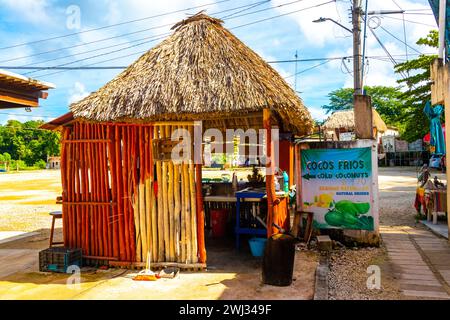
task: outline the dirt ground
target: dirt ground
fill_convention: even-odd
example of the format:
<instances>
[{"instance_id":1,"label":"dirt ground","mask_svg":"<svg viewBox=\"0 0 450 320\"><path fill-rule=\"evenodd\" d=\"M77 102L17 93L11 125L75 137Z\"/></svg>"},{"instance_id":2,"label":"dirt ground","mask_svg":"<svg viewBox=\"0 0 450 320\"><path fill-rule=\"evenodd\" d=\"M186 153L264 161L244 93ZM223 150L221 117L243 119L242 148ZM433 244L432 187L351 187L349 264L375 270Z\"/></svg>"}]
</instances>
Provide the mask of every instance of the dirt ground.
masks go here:
<instances>
[{"instance_id":1,"label":"dirt ground","mask_svg":"<svg viewBox=\"0 0 450 320\"><path fill-rule=\"evenodd\" d=\"M35 171L0 175L0 299L251 299L312 299L314 294L315 272L318 262L317 256L314 252L298 251L295 259L293 284L288 287L275 287L261 284L261 260L251 256L246 245L238 254L233 248L233 243L217 245L207 241L208 261L208 270L201 272L183 272L175 279L163 279L153 282L141 282L131 280L136 271L117 269L102 270L91 268L83 268L78 286L75 277L64 274L42 273L38 271L38 251L48 247L49 231L51 219L47 212L61 210L61 206L55 204L56 197L61 194L59 171ZM36 233L34 235L2 243L1 234L7 231L19 231ZM58 221L55 237L60 238L62 233L60 221Z\"/></svg>"},{"instance_id":2,"label":"dirt ground","mask_svg":"<svg viewBox=\"0 0 450 320\"><path fill-rule=\"evenodd\" d=\"M415 191L417 187L417 175L415 167L389 167L385 168L379 168L379 180L380 204L380 226L398 226L402 225L409 226L414 226L416 212L413 206L415 197ZM432 179L436 176L446 184L446 175L436 170L432 169L431 174Z\"/></svg>"},{"instance_id":3,"label":"dirt ground","mask_svg":"<svg viewBox=\"0 0 450 320\"><path fill-rule=\"evenodd\" d=\"M219 247L208 247L208 270L203 272L182 272L178 278L159 280L155 282L137 282L132 280L133 272L121 269L111 269L107 270L87 269L82 270L80 287L66 284L73 278L63 274L38 273L37 257L39 250L48 247L50 220L48 212L60 209L60 205L54 204L56 197L61 194L59 171L41 171L9 174L0 174L0 295L0 299L312 299L314 292L314 279L318 258L314 252L297 251L294 275L295 280L290 287L280 288L261 284L261 261L251 257L247 247L239 254L232 250ZM330 299L403 299L387 260L386 249L382 248L367 248L335 250L330 258L330 275L329 279ZM416 169L412 167L379 168L380 208L380 226L385 229L406 226L413 228L425 228L414 221L416 213L413 206L416 186ZM382 290L368 290L366 286L367 274L367 265L379 265L382 270ZM15 241L2 242L1 233L6 231L37 232L33 236L22 238ZM432 177L436 175L445 182L445 174L433 172ZM61 236L61 225L58 221L56 238Z\"/></svg>"},{"instance_id":4,"label":"dirt ground","mask_svg":"<svg viewBox=\"0 0 450 320\"><path fill-rule=\"evenodd\" d=\"M337 300L344 300L355 299L364 300L368 299L375 300L394 300L411 299L402 295L399 284L388 258L386 249L384 245L379 248L353 248L334 251L331 256L329 281L330 299ZM415 167L390 167L386 168L379 168L379 175L380 227L385 232L395 232L398 228L427 229L421 224L415 222L416 211L414 207L415 193L417 185L417 175ZM368 276L366 268L371 265L379 266L381 271L381 290L369 290L366 283ZM446 175L437 171L432 171L432 179L435 175L446 184Z\"/></svg>"}]
</instances>

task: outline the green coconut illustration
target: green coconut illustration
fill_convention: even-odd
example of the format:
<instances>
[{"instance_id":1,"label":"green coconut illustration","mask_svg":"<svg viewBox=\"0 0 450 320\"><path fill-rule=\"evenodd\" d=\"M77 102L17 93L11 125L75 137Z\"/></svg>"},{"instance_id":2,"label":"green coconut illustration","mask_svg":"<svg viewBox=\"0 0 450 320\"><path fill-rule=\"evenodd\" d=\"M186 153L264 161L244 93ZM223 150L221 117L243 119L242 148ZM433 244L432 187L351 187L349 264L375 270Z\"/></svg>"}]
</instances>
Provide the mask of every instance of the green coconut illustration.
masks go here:
<instances>
[{"instance_id":1,"label":"green coconut illustration","mask_svg":"<svg viewBox=\"0 0 450 320\"><path fill-rule=\"evenodd\" d=\"M361 203L353 202L349 200L341 200L333 204L325 215L325 220L329 225L346 229L350 229L373 230L374 228L373 217L366 215L370 209L370 203Z\"/></svg>"}]
</instances>

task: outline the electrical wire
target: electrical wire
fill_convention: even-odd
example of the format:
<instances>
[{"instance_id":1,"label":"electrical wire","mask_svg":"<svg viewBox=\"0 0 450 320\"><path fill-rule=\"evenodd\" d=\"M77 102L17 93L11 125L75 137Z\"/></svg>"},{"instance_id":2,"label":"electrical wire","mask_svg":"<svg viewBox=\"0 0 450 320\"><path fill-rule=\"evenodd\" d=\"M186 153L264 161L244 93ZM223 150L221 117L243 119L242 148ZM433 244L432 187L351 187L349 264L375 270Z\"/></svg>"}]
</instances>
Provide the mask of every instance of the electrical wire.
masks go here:
<instances>
[{"instance_id":1,"label":"electrical wire","mask_svg":"<svg viewBox=\"0 0 450 320\"><path fill-rule=\"evenodd\" d=\"M119 36L115 36L107 38L97 40L74 46L48 51L46 52L53 52L58 51L64 49L73 49L71 48L82 46L86 44L91 44L96 42L100 42L120 37L125 35L134 34L155 29L171 26L175 24L175 20L174 22L141 30L138 30L131 33L126 33ZM235 16L228 19L232 19L273 9L272 7L267 8L246 13ZM102 50L118 46L125 44L126 43L116 44L100 48L90 50L80 53L81 54ZM161 36L166 36L171 34L171 31L166 33L160 34L131 41L128 43L133 43L141 40L145 40ZM72 54L72 55L55 58L31 64L32 65L43 63L66 58L71 56L75 56L79 54ZM215 15L232 10L234 10L250 6L246 5L213 13L212 15ZM112 51L104 54L108 55L118 51L122 51L127 49L146 44L144 41L143 43L129 47L118 50ZM278 8L282 7L300 2L305 0L297 0L275 6ZM33 56L29 55L30 56L26 56L7 60L0 61L0 63L16 60ZM267 0L259 2L264 4ZM41 54L38 53L33 55L35 55Z\"/></svg>"},{"instance_id":2,"label":"electrical wire","mask_svg":"<svg viewBox=\"0 0 450 320\"><path fill-rule=\"evenodd\" d=\"M24 117L35 117L50 118L54 118L58 116L41 115L22 114L11 113L1 112L0 113L2 115L12 115Z\"/></svg>"},{"instance_id":3,"label":"electrical wire","mask_svg":"<svg viewBox=\"0 0 450 320\"><path fill-rule=\"evenodd\" d=\"M232 1L230 0L220 0L220 1L192 7L173 11L155 15L137 19L125 21L120 23L113 24L96 28L81 31L63 35L56 36L48 38L33 41L14 45L3 47L0 48L2 50L14 48L27 45L45 42L72 36L81 34L105 29L118 26L132 23L165 16L172 14L201 8L222 3Z\"/></svg>"},{"instance_id":4,"label":"electrical wire","mask_svg":"<svg viewBox=\"0 0 450 320\"><path fill-rule=\"evenodd\" d=\"M416 21L415 21L404 19L405 23L406 22L422 25L434 28L438 28L437 27L436 25L432 25ZM386 18L402 21L404 20L402 19L398 18L387 15L383 17Z\"/></svg>"},{"instance_id":5,"label":"electrical wire","mask_svg":"<svg viewBox=\"0 0 450 320\"><path fill-rule=\"evenodd\" d=\"M236 12L222 17L219 19L227 19L237 14L244 12L248 10L264 4L265 4L272 1L270 0L264 0L266 1L261 1L250 6L249 7Z\"/></svg>"},{"instance_id":6,"label":"electrical wire","mask_svg":"<svg viewBox=\"0 0 450 320\"><path fill-rule=\"evenodd\" d=\"M61 67L65 66L79 62L83 62L84 61L89 60L103 56L112 54L126 50L127 50L140 46L145 45L149 43L148 41L144 41L146 42L141 42L127 47L115 50L100 54L95 55L80 59L65 63L55 66L57 67ZM151 42L154 41L160 40L166 38L164 37L159 37L151 40ZM32 71L24 74L24 75L28 75L39 71Z\"/></svg>"},{"instance_id":7,"label":"electrical wire","mask_svg":"<svg viewBox=\"0 0 450 320\"><path fill-rule=\"evenodd\" d=\"M286 13L259 20L244 24L230 29L231 30L247 26L262 22L277 18L285 16L314 8L315 8L329 4L335 2L335 0L331 0L331 1L324 2L319 4L304 8Z\"/></svg>"},{"instance_id":8,"label":"electrical wire","mask_svg":"<svg viewBox=\"0 0 450 320\"><path fill-rule=\"evenodd\" d=\"M381 29L394 38L406 46L406 47L411 49L420 55L422 54L422 53L413 47L409 45L404 41L398 38L393 34L385 28L382 26L380 26ZM406 49L405 54L408 60L408 52Z\"/></svg>"},{"instance_id":9,"label":"electrical wire","mask_svg":"<svg viewBox=\"0 0 450 320\"><path fill-rule=\"evenodd\" d=\"M0 61L2 63L14 61L42 55L75 48L83 46L106 41L122 37L144 32L161 28L173 26L178 21L162 25L154 26L144 29L137 30L132 32L125 33L115 36L108 37L94 40L88 42L84 42L80 44L68 46L51 50L28 55ZM212 13L212 15L216 15L249 6L248 4L246 5L240 6ZM157 35L153 35L151 37L163 35L161 34ZM144 40L146 38L141 38L140 40ZM263 2L268 0L264 0ZM226 0L229 1L231 0ZM94 30L96 29L91 29ZM166 33L169 34L171 33Z\"/></svg>"},{"instance_id":10,"label":"electrical wire","mask_svg":"<svg viewBox=\"0 0 450 320\"><path fill-rule=\"evenodd\" d=\"M282 14L258 20L240 25L231 28L228 30L232 30L262 22L270 20L288 15L299 12L318 7L334 2L334 0L330 0L332 1L325 2L315 5L296 10ZM53 73L49 74L45 74L39 76L42 77L53 75L56 74L56 73ZM121 57L109 59L108 61L110 61L123 58L125 56L121 56ZM104 53L106 54L102 54L96 55L96 57L105 56L103 55L107 55L110 53ZM85 60L91 58L89 57L87 58L78 60L77 62L81 62ZM290 4L294 3L299 2L304 0L298 0L296 1L288 3ZM136 53L132 53L131 55L142 53L140 52ZM115 50L118 51L122 51L126 49L124 48L120 50ZM97 63L102 63L106 61L101 61ZM284 4L280 6L283 6L288 4ZM63 72L65 71L61 71L57 73ZM143 53L147 51L147 50L142 52ZM234 16L237 17L239 16ZM72 63L67 63L70 64Z\"/></svg>"},{"instance_id":11,"label":"electrical wire","mask_svg":"<svg viewBox=\"0 0 450 320\"><path fill-rule=\"evenodd\" d=\"M286 77L283 79L288 79L300 74L304 73L311 70L319 67L332 61L330 60L328 60L321 63L315 65L311 67L305 69L293 74Z\"/></svg>"}]
</instances>

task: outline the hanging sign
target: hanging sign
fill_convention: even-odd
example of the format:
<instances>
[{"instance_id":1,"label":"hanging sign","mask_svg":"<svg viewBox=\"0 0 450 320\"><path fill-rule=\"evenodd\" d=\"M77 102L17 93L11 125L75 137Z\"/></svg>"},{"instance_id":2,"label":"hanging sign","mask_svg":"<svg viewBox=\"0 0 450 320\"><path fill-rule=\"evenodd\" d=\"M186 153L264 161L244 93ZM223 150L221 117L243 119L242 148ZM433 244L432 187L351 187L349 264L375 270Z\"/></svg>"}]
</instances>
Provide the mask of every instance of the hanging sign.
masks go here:
<instances>
[{"instance_id":1,"label":"hanging sign","mask_svg":"<svg viewBox=\"0 0 450 320\"><path fill-rule=\"evenodd\" d=\"M321 229L333 228L363 230L374 230L374 222L372 210L372 171L371 148L356 148L352 149L309 149L301 151L302 183L302 195L304 211L314 212L314 227Z\"/></svg>"}]
</instances>

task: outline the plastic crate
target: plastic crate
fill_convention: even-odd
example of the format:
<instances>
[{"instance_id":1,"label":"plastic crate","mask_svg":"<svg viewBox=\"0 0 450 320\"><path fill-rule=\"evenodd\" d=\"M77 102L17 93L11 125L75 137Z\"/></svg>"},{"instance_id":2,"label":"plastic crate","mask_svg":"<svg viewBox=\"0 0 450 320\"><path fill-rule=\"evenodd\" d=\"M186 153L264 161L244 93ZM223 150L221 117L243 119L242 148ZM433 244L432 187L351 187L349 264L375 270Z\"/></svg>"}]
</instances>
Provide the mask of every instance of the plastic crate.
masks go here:
<instances>
[{"instance_id":1,"label":"plastic crate","mask_svg":"<svg viewBox=\"0 0 450 320\"><path fill-rule=\"evenodd\" d=\"M39 270L42 272L55 272L66 273L68 266L75 265L81 268L82 264L82 249L74 249L62 247L52 247L39 252Z\"/></svg>"}]
</instances>

